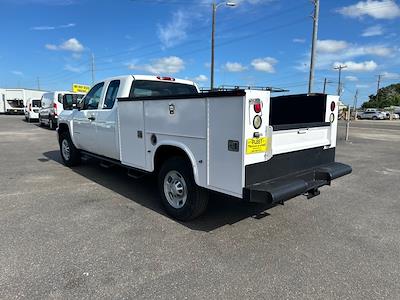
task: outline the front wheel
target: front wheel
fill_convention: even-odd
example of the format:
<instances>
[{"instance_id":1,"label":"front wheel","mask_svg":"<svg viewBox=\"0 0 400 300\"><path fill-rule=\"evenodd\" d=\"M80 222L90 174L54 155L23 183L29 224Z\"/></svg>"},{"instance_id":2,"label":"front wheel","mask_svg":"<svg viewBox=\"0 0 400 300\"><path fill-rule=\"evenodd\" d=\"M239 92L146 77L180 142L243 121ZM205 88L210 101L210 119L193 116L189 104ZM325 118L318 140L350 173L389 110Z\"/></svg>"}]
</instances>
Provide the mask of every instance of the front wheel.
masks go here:
<instances>
[{"instance_id":1,"label":"front wheel","mask_svg":"<svg viewBox=\"0 0 400 300\"><path fill-rule=\"evenodd\" d=\"M193 177L192 166L185 159L178 157L173 157L165 162L162 166L158 174L158 185L162 203L169 215L181 221L189 221L201 215L206 210L208 202L208 192L197 186Z\"/></svg>"},{"instance_id":2,"label":"front wheel","mask_svg":"<svg viewBox=\"0 0 400 300\"><path fill-rule=\"evenodd\" d=\"M60 140L60 151L62 159L65 165L69 167L76 166L80 164L81 159L79 150L76 148L72 142L70 135L67 133L65 133L61 135Z\"/></svg>"}]
</instances>

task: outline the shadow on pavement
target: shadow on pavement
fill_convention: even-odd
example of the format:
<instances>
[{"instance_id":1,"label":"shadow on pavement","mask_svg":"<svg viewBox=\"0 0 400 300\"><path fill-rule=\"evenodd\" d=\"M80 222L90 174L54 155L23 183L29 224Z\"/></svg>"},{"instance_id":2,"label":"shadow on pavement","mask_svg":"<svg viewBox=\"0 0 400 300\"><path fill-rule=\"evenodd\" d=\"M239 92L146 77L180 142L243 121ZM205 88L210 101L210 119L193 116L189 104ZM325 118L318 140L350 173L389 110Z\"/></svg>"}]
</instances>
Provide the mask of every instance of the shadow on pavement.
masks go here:
<instances>
[{"instance_id":1,"label":"shadow on pavement","mask_svg":"<svg viewBox=\"0 0 400 300\"><path fill-rule=\"evenodd\" d=\"M138 179L133 179L128 176L126 169L118 166L113 166L109 168L102 167L96 159L90 159L79 166L71 169L82 176L133 201L162 215L166 215L161 205L156 184L156 178L152 175L147 175ZM270 206L253 203L247 203L231 197L211 192L210 196L208 208L204 215L190 222L181 222L181 224L193 230L209 232L225 225L231 225L242 220L250 217L256 220L263 218L270 215L264 211L272 207ZM58 150L42 153L48 159L63 164ZM47 161L42 158L38 160L43 162Z\"/></svg>"}]
</instances>

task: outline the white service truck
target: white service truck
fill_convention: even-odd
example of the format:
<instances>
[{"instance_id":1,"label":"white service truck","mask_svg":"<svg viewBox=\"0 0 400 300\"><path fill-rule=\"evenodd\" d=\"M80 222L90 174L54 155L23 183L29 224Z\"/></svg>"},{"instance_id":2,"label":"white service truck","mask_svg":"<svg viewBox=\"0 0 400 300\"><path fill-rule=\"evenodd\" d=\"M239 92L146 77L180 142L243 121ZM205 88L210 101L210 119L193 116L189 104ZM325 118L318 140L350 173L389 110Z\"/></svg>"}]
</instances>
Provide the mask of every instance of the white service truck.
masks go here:
<instances>
[{"instance_id":1,"label":"white service truck","mask_svg":"<svg viewBox=\"0 0 400 300\"><path fill-rule=\"evenodd\" d=\"M4 95L5 99L4 104L4 109L5 113L12 114L24 114L27 103L29 99L40 99L45 92L45 91L29 89L19 89L21 88L11 89L7 88Z\"/></svg>"},{"instance_id":2,"label":"white service truck","mask_svg":"<svg viewBox=\"0 0 400 300\"><path fill-rule=\"evenodd\" d=\"M352 167L335 161L335 153L337 129L338 97L321 94L295 95L270 98L270 91L254 90L241 90L200 92L193 82L166 77L129 75L107 79L94 85L77 109L63 110L59 118L58 136L61 156L67 166L77 165L82 155L89 155L107 162L124 166L134 172L155 173L158 177L158 186L162 202L167 212L175 218L186 221L199 216L206 208L208 200L207 191L211 190L253 202L278 203L303 194L310 198L319 194L319 188L330 184L332 180L350 173Z\"/></svg>"}]
</instances>

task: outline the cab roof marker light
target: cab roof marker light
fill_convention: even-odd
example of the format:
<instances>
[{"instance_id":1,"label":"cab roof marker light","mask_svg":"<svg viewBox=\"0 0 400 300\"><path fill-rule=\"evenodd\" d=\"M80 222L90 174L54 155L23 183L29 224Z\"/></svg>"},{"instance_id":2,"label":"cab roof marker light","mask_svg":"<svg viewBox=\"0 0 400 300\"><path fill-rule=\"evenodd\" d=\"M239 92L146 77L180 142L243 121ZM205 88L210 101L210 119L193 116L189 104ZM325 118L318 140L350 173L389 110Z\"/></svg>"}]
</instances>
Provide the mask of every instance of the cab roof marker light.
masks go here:
<instances>
[{"instance_id":1,"label":"cab roof marker light","mask_svg":"<svg viewBox=\"0 0 400 300\"><path fill-rule=\"evenodd\" d=\"M175 78L171 77L165 77L157 76L157 79L160 80L171 81L175 81Z\"/></svg>"}]
</instances>

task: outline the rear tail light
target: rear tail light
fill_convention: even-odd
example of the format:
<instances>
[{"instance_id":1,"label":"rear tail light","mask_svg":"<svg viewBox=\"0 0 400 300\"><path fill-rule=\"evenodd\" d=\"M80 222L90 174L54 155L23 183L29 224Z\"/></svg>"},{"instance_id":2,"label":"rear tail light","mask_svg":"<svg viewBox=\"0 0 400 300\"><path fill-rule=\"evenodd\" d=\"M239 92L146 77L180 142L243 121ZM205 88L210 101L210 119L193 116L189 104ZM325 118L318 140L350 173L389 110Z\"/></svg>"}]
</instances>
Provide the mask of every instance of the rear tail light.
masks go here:
<instances>
[{"instance_id":1,"label":"rear tail light","mask_svg":"<svg viewBox=\"0 0 400 300\"><path fill-rule=\"evenodd\" d=\"M256 113L260 113L262 109L262 104L261 102L258 102L254 103L254 110Z\"/></svg>"},{"instance_id":2,"label":"rear tail light","mask_svg":"<svg viewBox=\"0 0 400 300\"><path fill-rule=\"evenodd\" d=\"M32 106L33 105L29 104L29 111L32 111Z\"/></svg>"},{"instance_id":3,"label":"rear tail light","mask_svg":"<svg viewBox=\"0 0 400 300\"><path fill-rule=\"evenodd\" d=\"M54 115L57 115L57 103L53 103L54 113Z\"/></svg>"},{"instance_id":4,"label":"rear tail light","mask_svg":"<svg viewBox=\"0 0 400 300\"><path fill-rule=\"evenodd\" d=\"M333 101L332 100L330 107L331 111L333 112L334 111L336 107L336 103Z\"/></svg>"}]
</instances>

